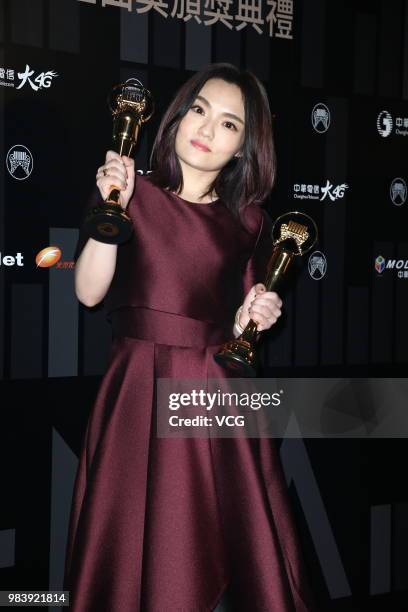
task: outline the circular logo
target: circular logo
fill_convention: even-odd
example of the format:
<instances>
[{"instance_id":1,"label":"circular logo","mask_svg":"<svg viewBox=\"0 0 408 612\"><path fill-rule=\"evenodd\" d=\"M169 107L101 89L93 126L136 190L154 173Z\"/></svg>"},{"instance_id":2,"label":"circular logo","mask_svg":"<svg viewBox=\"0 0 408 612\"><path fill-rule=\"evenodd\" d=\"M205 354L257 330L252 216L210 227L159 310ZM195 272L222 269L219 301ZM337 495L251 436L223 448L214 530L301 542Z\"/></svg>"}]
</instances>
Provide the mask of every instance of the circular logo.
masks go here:
<instances>
[{"instance_id":1,"label":"circular logo","mask_svg":"<svg viewBox=\"0 0 408 612\"><path fill-rule=\"evenodd\" d=\"M327 131L330 125L331 118L329 109L326 105L322 103L317 103L314 107L312 111L311 118L313 127L317 133L323 133Z\"/></svg>"},{"instance_id":2,"label":"circular logo","mask_svg":"<svg viewBox=\"0 0 408 612\"><path fill-rule=\"evenodd\" d=\"M379 113L377 120L377 127L379 134L383 137L387 137L391 134L393 126L393 120L391 115L388 111L384 110Z\"/></svg>"},{"instance_id":3,"label":"circular logo","mask_svg":"<svg viewBox=\"0 0 408 612\"><path fill-rule=\"evenodd\" d=\"M61 257L62 253L59 247L54 246L50 246L41 250L36 256L35 261L38 267L46 268L50 267L54 265L58 262Z\"/></svg>"},{"instance_id":4,"label":"circular logo","mask_svg":"<svg viewBox=\"0 0 408 612\"><path fill-rule=\"evenodd\" d=\"M405 203L407 196L407 187L406 183L404 179L398 177L393 180L390 187L390 196L392 201L394 205L399 206L403 205Z\"/></svg>"},{"instance_id":5,"label":"circular logo","mask_svg":"<svg viewBox=\"0 0 408 612\"><path fill-rule=\"evenodd\" d=\"M308 267L310 276L315 280L320 280L325 276L327 269L327 261L325 255L319 251L314 251L310 256L308 262Z\"/></svg>"},{"instance_id":6,"label":"circular logo","mask_svg":"<svg viewBox=\"0 0 408 612\"><path fill-rule=\"evenodd\" d=\"M33 157L28 148L23 145L15 145L9 149L6 158L6 163L8 171L13 178L17 180L24 180L29 177L33 169Z\"/></svg>"}]
</instances>

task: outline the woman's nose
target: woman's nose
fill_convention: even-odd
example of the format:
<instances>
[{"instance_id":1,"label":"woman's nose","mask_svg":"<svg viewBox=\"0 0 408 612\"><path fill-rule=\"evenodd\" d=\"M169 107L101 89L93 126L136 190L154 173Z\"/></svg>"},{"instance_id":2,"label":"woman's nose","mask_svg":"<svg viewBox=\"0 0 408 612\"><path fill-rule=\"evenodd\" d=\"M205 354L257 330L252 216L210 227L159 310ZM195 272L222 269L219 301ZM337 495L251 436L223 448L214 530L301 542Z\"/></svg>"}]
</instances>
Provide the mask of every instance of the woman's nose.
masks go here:
<instances>
[{"instance_id":1,"label":"woman's nose","mask_svg":"<svg viewBox=\"0 0 408 612\"><path fill-rule=\"evenodd\" d=\"M213 125L212 125L211 121L207 120L204 120L201 124L199 129L199 133L204 136L211 138L213 137L214 129Z\"/></svg>"}]
</instances>

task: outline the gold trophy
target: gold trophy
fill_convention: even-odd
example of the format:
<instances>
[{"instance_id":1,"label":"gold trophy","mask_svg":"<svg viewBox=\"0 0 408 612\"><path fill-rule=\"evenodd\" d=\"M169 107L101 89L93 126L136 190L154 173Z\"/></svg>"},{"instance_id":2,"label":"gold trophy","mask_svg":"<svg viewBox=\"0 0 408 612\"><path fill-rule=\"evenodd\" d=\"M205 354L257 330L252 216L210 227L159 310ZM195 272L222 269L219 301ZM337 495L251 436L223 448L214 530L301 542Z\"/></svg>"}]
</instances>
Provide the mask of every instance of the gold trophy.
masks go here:
<instances>
[{"instance_id":1,"label":"gold trophy","mask_svg":"<svg viewBox=\"0 0 408 612\"><path fill-rule=\"evenodd\" d=\"M315 245L318 235L316 224L308 215L294 210L281 216L273 223L272 234L274 247L267 266L267 272L264 284L267 291L275 291L286 276L295 256L302 256ZM233 370L243 377L255 377L257 365L256 340L261 332L257 332L257 324L254 320L250 319L242 334L236 339L226 342L214 357L215 361L220 365L228 369Z\"/></svg>"},{"instance_id":2,"label":"gold trophy","mask_svg":"<svg viewBox=\"0 0 408 612\"><path fill-rule=\"evenodd\" d=\"M138 79L132 78L114 87L109 96L108 105L113 116L113 140L112 147L120 155L125 155L130 157L138 139L141 125L149 120L155 110L151 94ZM131 219L122 208L119 203L120 193L119 189L114 188L103 203L99 204L92 209L85 219L84 226L90 237L104 243L119 244L129 239L133 230Z\"/></svg>"}]
</instances>

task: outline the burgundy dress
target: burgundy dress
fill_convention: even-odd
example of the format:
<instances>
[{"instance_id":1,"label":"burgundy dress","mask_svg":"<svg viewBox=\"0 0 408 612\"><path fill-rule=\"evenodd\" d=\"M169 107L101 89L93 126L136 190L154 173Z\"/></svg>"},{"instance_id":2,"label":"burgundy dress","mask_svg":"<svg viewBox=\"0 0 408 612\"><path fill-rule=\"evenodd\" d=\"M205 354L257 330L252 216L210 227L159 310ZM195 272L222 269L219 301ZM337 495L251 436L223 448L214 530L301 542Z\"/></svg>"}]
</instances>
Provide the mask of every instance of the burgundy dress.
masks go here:
<instances>
[{"instance_id":1,"label":"burgundy dress","mask_svg":"<svg viewBox=\"0 0 408 612\"><path fill-rule=\"evenodd\" d=\"M119 247L114 279L105 300L114 333L109 364L87 425L74 490L67 545L64 588L70 591L72 612L213 612L228 584L234 599L234 611L309 612L312 607L279 457L273 440L264 438L157 438L156 431L155 381L158 377L202 378L226 377L226 372L212 360L221 343L231 337L235 312L253 283L264 281L266 260L271 250L269 217L255 204L247 208L245 231L221 200L208 204L194 204L155 186L145 177L138 176L135 193L127 209L135 227L132 240Z\"/></svg>"}]
</instances>

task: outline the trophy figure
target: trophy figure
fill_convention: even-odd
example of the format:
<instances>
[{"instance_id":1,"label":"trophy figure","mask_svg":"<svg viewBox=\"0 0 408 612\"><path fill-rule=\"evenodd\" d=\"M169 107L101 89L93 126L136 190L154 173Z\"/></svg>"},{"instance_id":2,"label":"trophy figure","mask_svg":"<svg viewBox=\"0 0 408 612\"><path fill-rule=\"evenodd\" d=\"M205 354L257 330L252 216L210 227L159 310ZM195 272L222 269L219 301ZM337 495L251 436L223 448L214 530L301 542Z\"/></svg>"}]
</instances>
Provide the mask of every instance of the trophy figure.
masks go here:
<instances>
[{"instance_id":1,"label":"trophy figure","mask_svg":"<svg viewBox=\"0 0 408 612\"><path fill-rule=\"evenodd\" d=\"M113 116L113 137L112 148L120 155L131 156L139 136L141 124L147 122L153 114L154 106L150 92L146 89L138 79L132 78L114 87L109 96L108 104ZM131 220L119 203L120 189L113 188L105 201L92 209L85 219L85 228L90 237L104 243L119 244L129 239L132 233L133 229Z\"/></svg>"},{"instance_id":2,"label":"trophy figure","mask_svg":"<svg viewBox=\"0 0 408 612\"><path fill-rule=\"evenodd\" d=\"M316 244L318 234L316 224L309 216L297 211L293 211L280 216L273 225L272 234L274 247L267 266L266 278L264 283L267 291L275 291L287 275L288 271L295 256L302 256ZM256 342L259 334L256 321L250 319L242 334L236 339L226 342L214 358L217 363L225 368L233 370L244 377L255 377L257 364Z\"/></svg>"}]
</instances>

